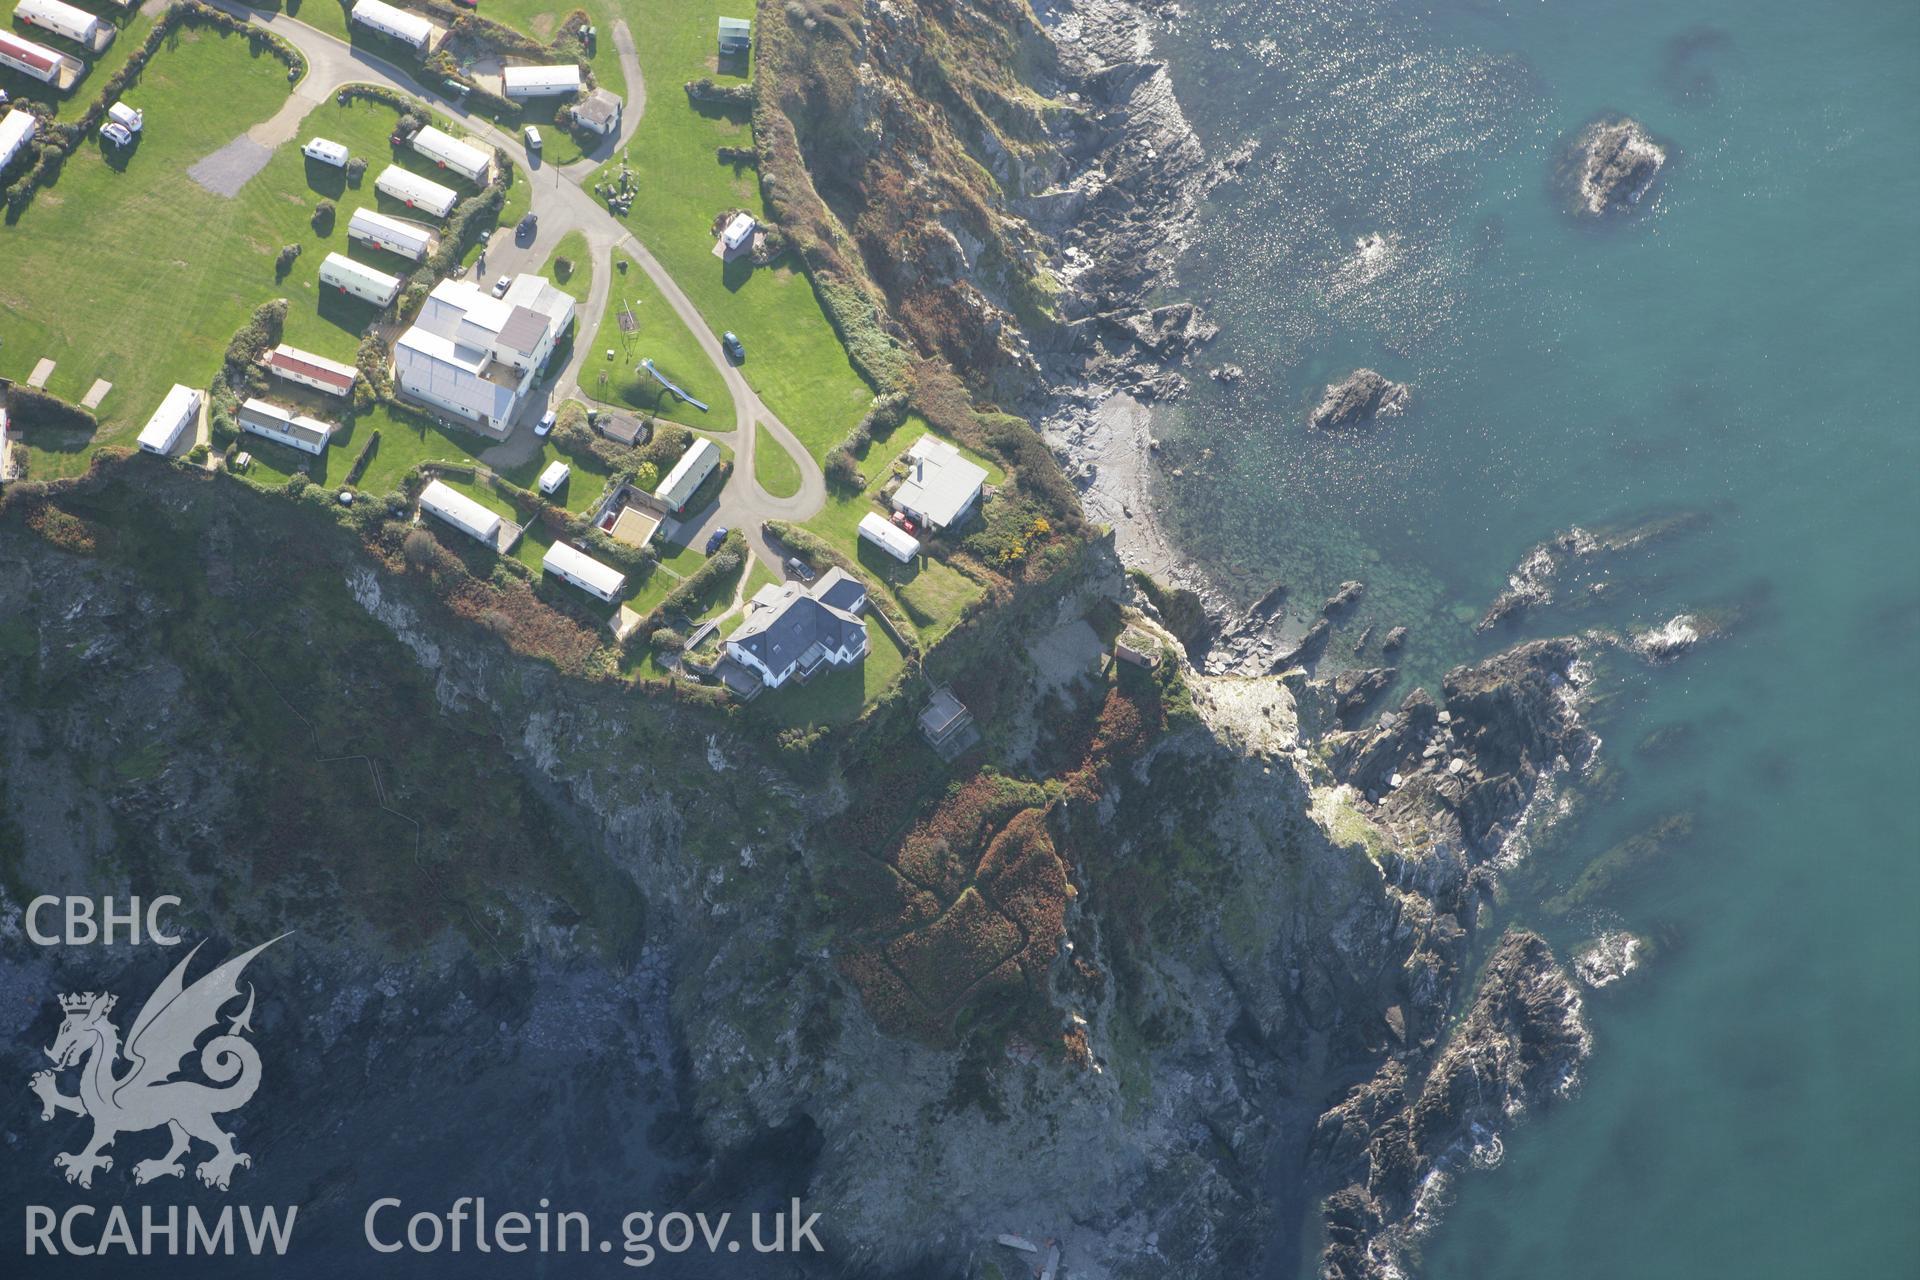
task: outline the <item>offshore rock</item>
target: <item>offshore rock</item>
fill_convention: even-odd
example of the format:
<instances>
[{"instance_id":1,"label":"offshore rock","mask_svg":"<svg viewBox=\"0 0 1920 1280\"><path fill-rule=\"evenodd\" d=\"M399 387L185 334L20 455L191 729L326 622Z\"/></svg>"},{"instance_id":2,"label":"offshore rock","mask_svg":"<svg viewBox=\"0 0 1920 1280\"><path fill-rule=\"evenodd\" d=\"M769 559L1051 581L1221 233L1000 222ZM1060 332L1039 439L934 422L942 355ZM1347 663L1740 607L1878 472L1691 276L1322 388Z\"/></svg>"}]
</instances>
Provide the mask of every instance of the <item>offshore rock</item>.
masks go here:
<instances>
[{"instance_id":1,"label":"offshore rock","mask_svg":"<svg viewBox=\"0 0 1920 1280\"><path fill-rule=\"evenodd\" d=\"M1342 381L1328 386L1322 399L1309 416L1308 426L1318 429L1336 429L1364 423L1380 416L1391 416L1404 410L1410 400L1410 388L1404 384L1393 382L1372 369L1363 368L1355 371Z\"/></svg>"},{"instance_id":2,"label":"offshore rock","mask_svg":"<svg viewBox=\"0 0 1920 1280\"><path fill-rule=\"evenodd\" d=\"M1629 211L1638 205L1657 177L1667 155L1639 122L1622 117L1593 122L1575 140L1566 166L1572 186L1573 210L1582 217L1596 218Z\"/></svg>"}]
</instances>

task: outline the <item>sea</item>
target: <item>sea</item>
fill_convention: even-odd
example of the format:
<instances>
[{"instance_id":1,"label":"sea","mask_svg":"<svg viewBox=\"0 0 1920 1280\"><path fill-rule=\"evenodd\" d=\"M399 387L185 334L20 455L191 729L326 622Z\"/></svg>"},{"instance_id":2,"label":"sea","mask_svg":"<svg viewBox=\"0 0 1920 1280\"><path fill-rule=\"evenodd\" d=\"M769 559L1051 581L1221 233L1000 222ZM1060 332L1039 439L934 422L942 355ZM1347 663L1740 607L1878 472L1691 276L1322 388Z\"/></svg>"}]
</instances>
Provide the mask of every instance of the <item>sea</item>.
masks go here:
<instances>
[{"instance_id":1,"label":"sea","mask_svg":"<svg viewBox=\"0 0 1920 1280\"><path fill-rule=\"evenodd\" d=\"M1704 638L1664 665L1598 645L1587 713L1605 741L1594 773L1568 782L1567 819L1540 832L1508 871L1498 922L1539 929L1563 957L1608 932L1642 939L1636 970L1586 997L1595 1048L1577 1090L1509 1128L1495 1167L1459 1177L1420 1263L1431 1280L1920 1275L1920 748L1920 500L1920 5L1892 0L1648 0L1392 3L1375 0L1181 0L1156 41L1195 128L1216 156L1258 143L1241 179L1216 191L1180 268L1180 295L1199 301L1221 328L1185 396L1154 411L1170 467L1164 497L1179 547L1247 602L1283 581L1301 622L1344 579L1368 584L1358 621L1410 627L1401 688L1531 635L1642 632L1688 616ZM1575 219L1557 179L1569 140L1592 120L1621 113L1643 122L1668 157L1655 186L1631 213L1596 223ZM1528 549L1565 530L1618 531L1651 521L1667 532L1632 551L1599 558L1549 606L1490 636L1473 627ZM1325 385L1364 365L1414 388L1406 413L1342 433L1310 433L1303 420ZM1311 1275L1305 1237L1271 1264L1272 1275Z\"/></svg>"}]
</instances>

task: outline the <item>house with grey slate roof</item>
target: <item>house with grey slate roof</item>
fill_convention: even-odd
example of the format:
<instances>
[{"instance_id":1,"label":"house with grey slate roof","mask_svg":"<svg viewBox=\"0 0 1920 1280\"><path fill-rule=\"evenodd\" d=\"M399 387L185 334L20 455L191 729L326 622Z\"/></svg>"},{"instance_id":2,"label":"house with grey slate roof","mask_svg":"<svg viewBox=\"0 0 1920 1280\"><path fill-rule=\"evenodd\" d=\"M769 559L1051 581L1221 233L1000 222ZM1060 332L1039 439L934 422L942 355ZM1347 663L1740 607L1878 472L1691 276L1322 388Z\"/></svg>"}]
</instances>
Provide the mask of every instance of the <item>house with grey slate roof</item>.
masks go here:
<instances>
[{"instance_id":1,"label":"house with grey slate roof","mask_svg":"<svg viewBox=\"0 0 1920 1280\"><path fill-rule=\"evenodd\" d=\"M867 628L862 617L868 598L860 581L835 567L808 588L795 581L763 586L748 603L745 621L723 642L727 656L756 674L767 688L778 688L791 678L806 682L824 667L849 665L861 661L868 652Z\"/></svg>"}]
</instances>

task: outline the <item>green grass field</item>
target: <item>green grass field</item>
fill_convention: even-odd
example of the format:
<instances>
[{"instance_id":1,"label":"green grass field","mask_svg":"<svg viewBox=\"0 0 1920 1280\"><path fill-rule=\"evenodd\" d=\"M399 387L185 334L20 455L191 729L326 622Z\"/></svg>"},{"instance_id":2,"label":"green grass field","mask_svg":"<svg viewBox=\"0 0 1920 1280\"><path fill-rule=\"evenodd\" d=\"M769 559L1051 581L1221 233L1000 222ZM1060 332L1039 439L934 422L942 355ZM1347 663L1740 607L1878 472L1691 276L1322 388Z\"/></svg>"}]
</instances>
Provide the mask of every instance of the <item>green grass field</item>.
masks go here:
<instances>
[{"instance_id":1,"label":"green grass field","mask_svg":"<svg viewBox=\"0 0 1920 1280\"><path fill-rule=\"evenodd\" d=\"M638 180L638 194L625 221L692 299L714 331L736 331L748 351L741 371L777 415L790 426L817 460L848 434L865 410L872 393L853 368L803 273L788 263L758 270L743 262L726 265L712 255L712 220L731 207L764 214L755 172L717 162L715 147L752 145L745 111L694 110L679 87L688 80L710 75L721 83L739 83L743 77L720 70L714 58L717 16L739 11L729 0L692 0L652 14L638 49L650 91L646 112L625 155ZM616 158L595 180L609 182L620 166Z\"/></svg>"},{"instance_id":2,"label":"green grass field","mask_svg":"<svg viewBox=\"0 0 1920 1280\"><path fill-rule=\"evenodd\" d=\"M583 232L569 231L555 247L540 272L579 303L585 303L590 293L593 274L593 263L589 260L587 243ZM564 258L571 262L571 269L564 280L558 272L557 263Z\"/></svg>"},{"instance_id":3,"label":"green grass field","mask_svg":"<svg viewBox=\"0 0 1920 1280\"><path fill-rule=\"evenodd\" d=\"M756 438L754 463L755 477L763 488L776 497L789 497L799 492L802 478L798 464L784 446L767 432L761 431Z\"/></svg>"},{"instance_id":4,"label":"green grass field","mask_svg":"<svg viewBox=\"0 0 1920 1280\"><path fill-rule=\"evenodd\" d=\"M231 337L258 304L282 295L291 301L284 340L348 363L377 309L318 290L318 269L327 252L342 252L394 272L413 265L379 252L349 246L345 227L353 209L372 205L406 217L410 212L374 192L373 179L390 162L427 171L424 161L387 143L395 113L375 103L322 104L308 116L298 137L332 137L369 162L361 185L349 188L343 171L307 160L290 141L231 199L208 192L187 176L187 169L278 109L288 94L283 66L273 58L250 56L243 38L185 28L154 58L127 97L147 111L147 127L130 155L115 158L91 142L67 163L57 184L40 192L15 226L0 226L0 255L11 269L0 279L0 374L23 380L42 356L58 362L47 390L78 402L98 376L114 384L97 412L103 426L94 441L28 438L31 473L42 477L82 471L92 444L128 444L171 383L207 386ZM425 434L372 414L309 468L317 481L344 475L367 430L381 428L380 452L363 485L376 493L421 457L458 459L485 445L466 433ZM303 248L289 273L277 279L275 256L289 242ZM322 198L336 202L336 215L323 236L311 219ZM527 199L524 180L510 193L508 216ZM213 111L200 88L215 81L223 87ZM329 418L328 402L320 397L310 411Z\"/></svg>"},{"instance_id":5,"label":"green grass field","mask_svg":"<svg viewBox=\"0 0 1920 1280\"><path fill-rule=\"evenodd\" d=\"M631 257L615 250L611 271L612 287L581 377L583 393L602 403L623 407L711 431L733 431L736 409L730 391L696 341L646 274L633 265ZM705 413L669 394L637 365L648 357L665 376L710 406ZM637 333L624 341L616 319L624 306L631 306L638 325ZM605 354L609 349L616 353L610 362Z\"/></svg>"}]
</instances>

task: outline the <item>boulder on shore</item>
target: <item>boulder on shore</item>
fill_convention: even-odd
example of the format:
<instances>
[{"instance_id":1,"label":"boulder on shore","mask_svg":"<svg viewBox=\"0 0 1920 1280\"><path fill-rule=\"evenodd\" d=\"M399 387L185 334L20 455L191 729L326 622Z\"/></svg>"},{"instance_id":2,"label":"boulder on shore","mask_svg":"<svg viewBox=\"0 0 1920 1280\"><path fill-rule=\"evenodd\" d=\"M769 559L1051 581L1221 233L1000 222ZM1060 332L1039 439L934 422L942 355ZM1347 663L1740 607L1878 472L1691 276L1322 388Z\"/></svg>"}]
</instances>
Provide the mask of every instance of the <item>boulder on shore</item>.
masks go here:
<instances>
[{"instance_id":1,"label":"boulder on shore","mask_svg":"<svg viewBox=\"0 0 1920 1280\"><path fill-rule=\"evenodd\" d=\"M1359 424L1381 416L1390 416L1403 411L1410 399L1410 389L1404 384L1393 382L1372 369L1362 368L1355 371L1342 381L1328 386L1322 400L1309 416L1309 426L1318 429L1333 429Z\"/></svg>"},{"instance_id":2,"label":"boulder on shore","mask_svg":"<svg viewBox=\"0 0 1920 1280\"><path fill-rule=\"evenodd\" d=\"M1587 127L1574 141L1569 159L1574 211L1581 216L1596 218L1633 209L1651 187L1666 159L1666 153L1640 123L1629 117L1603 119Z\"/></svg>"}]
</instances>

